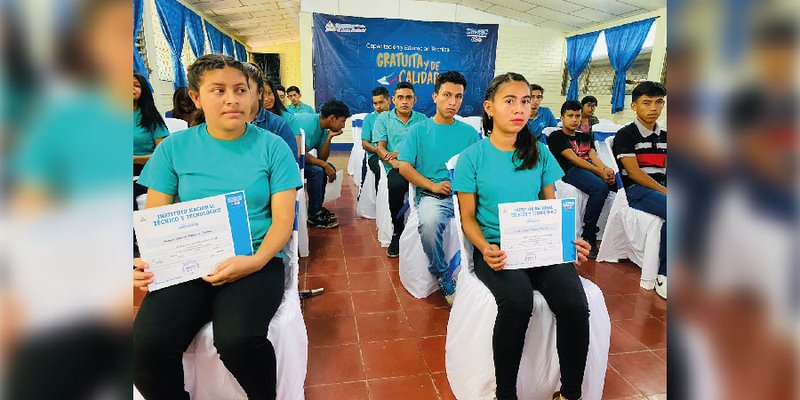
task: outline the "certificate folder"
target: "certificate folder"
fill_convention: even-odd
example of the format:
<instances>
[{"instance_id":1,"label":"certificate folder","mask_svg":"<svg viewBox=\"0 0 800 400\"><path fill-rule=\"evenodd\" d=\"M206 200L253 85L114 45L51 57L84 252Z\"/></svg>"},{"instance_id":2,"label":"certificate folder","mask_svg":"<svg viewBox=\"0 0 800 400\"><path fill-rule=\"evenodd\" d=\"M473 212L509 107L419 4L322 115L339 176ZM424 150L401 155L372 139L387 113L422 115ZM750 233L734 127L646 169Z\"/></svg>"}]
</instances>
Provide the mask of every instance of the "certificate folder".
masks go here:
<instances>
[{"instance_id":1,"label":"certificate folder","mask_svg":"<svg viewBox=\"0 0 800 400\"><path fill-rule=\"evenodd\" d=\"M519 269L545 266L575 261L578 256L574 242L576 238L576 201L573 197L564 199L544 200L527 202L505 203L498 205L501 241L500 248L506 252L506 269Z\"/></svg>"}]
</instances>

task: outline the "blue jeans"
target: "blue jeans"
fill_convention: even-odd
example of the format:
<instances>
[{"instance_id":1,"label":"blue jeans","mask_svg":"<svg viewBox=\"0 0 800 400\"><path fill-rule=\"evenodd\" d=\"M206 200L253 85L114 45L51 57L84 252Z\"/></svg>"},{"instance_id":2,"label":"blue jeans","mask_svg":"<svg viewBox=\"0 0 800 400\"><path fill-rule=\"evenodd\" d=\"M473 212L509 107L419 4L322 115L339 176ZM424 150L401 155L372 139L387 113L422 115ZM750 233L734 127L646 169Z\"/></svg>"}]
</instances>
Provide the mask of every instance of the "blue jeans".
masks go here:
<instances>
[{"instance_id":1,"label":"blue jeans","mask_svg":"<svg viewBox=\"0 0 800 400\"><path fill-rule=\"evenodd\" d=\"M596 245L597 235L599 231L597 224L605 202L610 190L608 185L596 175L585 169L577 167L572 167L567 172L562 181L575 187L589 196L587 201L583 218L583 232L581 236L593 247Z\"/></svg>"},{"instance_id":2,"label":"blue jeans","mask_svg":"<svg viewBox=\"0 0 800 400\"><path fill-rule=\"evenodd\" d=\"M325 195L325 191L327 183L327 177L322 167L308 163L306 163L304 172L307 182L308 204L308 216L313 216L321 210ZM332 164L328 163L334 170L336 169Z\"/></svg>"},{"instance_id":3,"label":"blue jeans","mask_svg":"<svg viewBox=\"0 0 800 400\"><path fill-rule=\"evenodd\" d=\"M666 254L667 238L666 234L667 230L666 213L666 196L655 190L647 188L637 184L635 184L626 190L629 205L633 208L659 217L664 220L660 233L661 237L659 251L659 269L658 274L667 276L667 259Z\"/></svg>"},{"instance_id":4,"label":"blue jeans","mask_svg":"<svg viewBox=\"0 0 800 400\"><path fill-rule=\"evenodd\" d=\"M419 222L418 227L423 249L429 260L428 271L437 278L445 277L449 268L449 263L444 252L443 235L445 230L449 222L454 216L453 202L451 197L440 199L430 196L422 195L419 200L418 205Z\"/></svg>"}]
</instances>

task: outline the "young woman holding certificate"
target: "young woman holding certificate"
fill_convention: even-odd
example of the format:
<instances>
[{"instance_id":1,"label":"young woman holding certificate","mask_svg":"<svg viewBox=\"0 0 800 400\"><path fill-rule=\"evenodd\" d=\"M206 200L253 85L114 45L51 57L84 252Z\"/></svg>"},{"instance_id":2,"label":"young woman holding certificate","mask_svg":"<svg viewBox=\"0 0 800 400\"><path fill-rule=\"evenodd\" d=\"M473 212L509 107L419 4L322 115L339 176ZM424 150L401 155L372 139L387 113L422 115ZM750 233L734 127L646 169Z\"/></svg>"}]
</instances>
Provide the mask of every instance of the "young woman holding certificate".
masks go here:
<instances>
[{"instance_id":1,"label":"young woman holding certificate","mask_svg":"<svg viewBox=\"0 0 800 400\"><path fill-rule=\"evenodd\" d=\"M206 123L169 136L158 146L141 174L139 182L148 188L146 208L171 204L177 200L188 201L240 190L245 191L254 254L250 256L235 256L221 263L206 277L151 292L144 298L134 324L134 382L142 395L149 399L190 399L183 386L182 355L200 328L210 321L214 324L214 342L221 359L251 399L274 399L276 395L276 363L274 349L267 338L268 325L281 303L284 290L284 268L280 252L290 238L294 220L295 190L302 185L295 160L288 146L280 137L247 123L256 88L250 87L242 64L231 57L210 53L197 59L187 71L191 99L205 114ZM144 290L153 279L147 265L137 258L134 262L134 285Z\"/></svg>"},{"instance_id":2,"label":"young woman holding certificate","mask_svg":"<svg viewBox=\"0 0 800 400\"><path fill-rule=\"evenodd\" d=\"M494 295L498 308L493 337L494 362L497 385L496 396L498 400L517 399L516 383L527 330L533 307L533 290L540 291L557 318L557 348L561 370L561 390L553 395L554 399L580 399L589 341L589 312L585 293L574 266L568 263L522 270L505 270L505 253L497 246L500 242L498 204L555 198L554 182L563 176L563 172L545 145L537 141L526 125L529 118L531 97L530 86L523 76L515 73L508 73L495 78L486 90L483 117L484 130L490 133L488 138L468 147L458 158L452 190L458 192L463 231L474 246L474 267L476 275ZM590 247L585 241L577 239L578 263L586 260Z\"/></svg>"}]
</instances>

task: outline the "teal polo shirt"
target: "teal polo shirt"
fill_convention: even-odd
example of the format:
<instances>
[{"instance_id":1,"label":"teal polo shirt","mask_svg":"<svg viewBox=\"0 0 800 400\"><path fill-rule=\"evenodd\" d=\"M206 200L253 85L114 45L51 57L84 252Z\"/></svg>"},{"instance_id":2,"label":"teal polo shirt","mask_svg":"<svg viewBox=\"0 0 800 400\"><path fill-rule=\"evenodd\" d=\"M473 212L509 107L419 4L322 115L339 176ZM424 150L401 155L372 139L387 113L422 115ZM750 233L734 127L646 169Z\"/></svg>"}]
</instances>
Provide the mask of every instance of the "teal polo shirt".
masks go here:
<instances>
[{"instance_id":1,"label":"teal polo shirt","mask_svg":"<svg viewBox=\"0 0 800 400\"><path fill-rule=\"evenodd\" d=\"M406 123L402 122L396 113L396 108L388 112L384 112L378 116L375 122L372 133L374 142L387 141L387 150L390 152L399 152L408 133L408 129L418 122L424 121L427 117L423 114L413 110L409 119ZM387 172L392 168L384 162L384 166Z\"/></svg>"},{"instance_id":2,"label":"teal polo shirt","mask_svg":"<svg viewBox=\"0 0 800 400\"><path fill-rule=\"evenodd\" d=\"M310 106L307 104L300 102L300 106L296 107L292 104L290 103L287 107L288 110L295 114L304 113L309 113L313 114L316 113L314 109Z\"/></svg>"}]
</instances>

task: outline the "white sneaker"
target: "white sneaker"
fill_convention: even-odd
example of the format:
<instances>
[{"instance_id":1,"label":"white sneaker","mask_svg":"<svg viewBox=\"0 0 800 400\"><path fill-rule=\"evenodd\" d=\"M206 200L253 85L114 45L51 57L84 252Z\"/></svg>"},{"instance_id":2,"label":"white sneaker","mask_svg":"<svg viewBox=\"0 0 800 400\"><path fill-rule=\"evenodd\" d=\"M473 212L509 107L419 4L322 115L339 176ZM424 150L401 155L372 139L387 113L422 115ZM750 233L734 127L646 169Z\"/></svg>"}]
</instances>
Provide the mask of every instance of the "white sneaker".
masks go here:
<instances>
[{"instance_id":1,"label":"white sneaker","mask_svg":"<svg viewBox=\"0 0 800 400\"><path fill-rule=\"evenodd\" d=\"M667 276L663 275L658 275L656 281L655 289L657 294L661 297L666 300L667 298Z\"/></svg>"}]
</instances>

